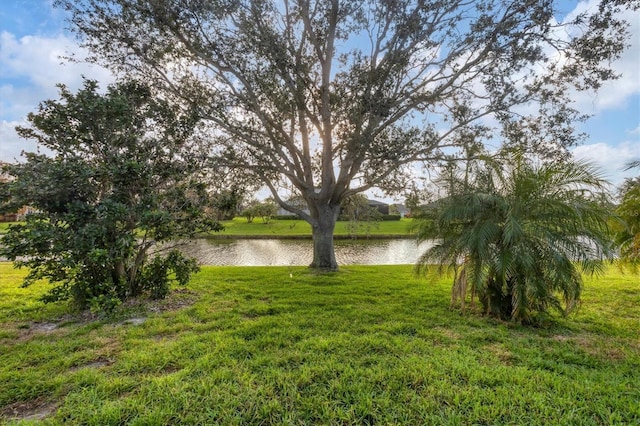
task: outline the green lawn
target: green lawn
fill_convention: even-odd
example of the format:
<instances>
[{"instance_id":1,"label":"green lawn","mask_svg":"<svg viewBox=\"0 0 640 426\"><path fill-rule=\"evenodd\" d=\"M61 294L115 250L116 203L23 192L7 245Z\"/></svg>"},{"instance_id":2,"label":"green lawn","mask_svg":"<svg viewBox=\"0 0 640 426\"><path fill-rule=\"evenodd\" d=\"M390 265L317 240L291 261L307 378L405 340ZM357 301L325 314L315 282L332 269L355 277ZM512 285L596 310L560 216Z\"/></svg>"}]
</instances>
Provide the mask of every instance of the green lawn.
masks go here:
<instances>
[{"instance_id":1,"label":"green lawn","mask_svg":"<svg viewBox=\"0 0 640 426\"><path fill-rule=\"evenodd\" d=\"M247 219L238 217L232 220L228 220L222 222L225 227L223 231L210 234L214 237L239 237L237 236L249 237L256 236L261 237L265 236L282 237L311 237L311 228L309 224L302 220L273 220L268 223L263 223L261 219L257 218L251 223L247 223ZM412 219L402 219L398 221L381 221L374 224L360 223L356 235L363 236L381 237L388 236L408 236L410 232L410 228L412 223ZM334 236L348 236L353 232L349 228L349 222L341 221L337 222Z\"/></svg>"},{"instance_id":2,"label":"green lawn","mask_svg":"<svg viewBox=\"0 0 640 426\"><path fill-rule=\"evenodd\" d=\"M225 227L223 231L209 234L214 238L263 237L270 236L276 238L288 237L297 238L311 238L311 226L303 220L272 220L268 223L263 223L261 218L257 218L251 223L247 223L247 219L238 217L232 220L227 220L222 222ZM357 236L385 237L396 237L409 236L412 219L402 219L398 221L381 221L374 224L360 223L356 232ZM336 226L335 235L339 237L350 236L353 231L349 229L349 222L338 221ZM0 234L7 232L7 228L11 223L0 223Z\"/></svg>"},{"instance_id":3,"label":"green lawn","mask_svg":"<svg viewBox=\"0 0 640 426\"><path fill-rule=\"evenodd\" d=\"M6 233L8 229L9 226L13 224L17 224L20 222L0 222L0 234Z\"/></svg>"},{"instance_id":4,"label":"green lawn","mask_svg":"<svg viewBox=\"0 0 640 426\"><path fill-rule=\"evenodd\" d=\"M640 287L637 276L623 275L612 269L606 277L587 281L582 308L573 318L559 319L545 328L523 327L449 309L449 281L430 282L412 277L410 266L345 267L333 275L313 275L306 268L274 267L205 267L186 289L175 292L165 301L153 303L148 309L129 304L116 318L90 321L67 314L63 305L43 305L33 300L45 287L17 288L23 272L13 270L10 264L0 262L0 414L11 424L17 417L44 418L43 424L118 425L212 424L235 425L343 425L348 424L413 425L522 424L603 425L640 423Z\"/></svg>"}]
</instances>

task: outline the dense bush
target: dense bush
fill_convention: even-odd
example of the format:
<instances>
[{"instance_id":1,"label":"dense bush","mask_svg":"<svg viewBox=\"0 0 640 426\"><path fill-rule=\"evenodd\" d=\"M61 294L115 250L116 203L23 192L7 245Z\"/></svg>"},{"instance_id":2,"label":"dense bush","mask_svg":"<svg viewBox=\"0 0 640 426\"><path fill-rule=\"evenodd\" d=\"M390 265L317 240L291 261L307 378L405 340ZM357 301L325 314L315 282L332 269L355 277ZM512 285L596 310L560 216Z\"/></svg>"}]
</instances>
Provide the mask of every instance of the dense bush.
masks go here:
<instances>
[{"instance_id":1,"label":"dense bush","mask_svg":"<svg viewBox=\"0 0 640 426\"><path fill-rule=\"evenodd\" d=\"M170 276L183 285L196 268L195 261L183 257L179 251L167 251L170 241L191 236L198 232L220 229L220 225L205 215L203 209L208 203L208 194L199 174L203 171L197 155L193 155L192 134L196 122L191 115L173 109L168 103L155 99L148 88L136 82L122 83L109 87L105 95L99 94L96 82L86 81L84 88L74 95L61 86L61 100L44 102L37 113L28 115L31 127L17 129L21 136L34 139L54 153L52 157L36 153L26 153L26 163L5 166L4 171L15 179L3 184L0 197L2 208L10 211L17 206L28 205L37 210L27 217L26 223L12 226L3 238L0 254L30 270L23 284L28 285L39 279L48 279L54 286L45 297L45 301L70 300L80 309L91 307L110 311L125 299L147 293L153 297L164 297L168 291ZM161 244L162 251L150 252Z\"/></svg>"},{"instance_id":2,"label":"dense bush","mask_svg":"<svg viewBox=\"0 0 640 426\"><path fill-rule=\"evenodd\" d=\"M241 216L245 217L248 223L252 223L254 218L259 217L261 218L264 224L268 224L275 216L277 212L277 205L272 200L268 199L264 201L252 204L241 212Z\"/></svg>"}]
</instances>

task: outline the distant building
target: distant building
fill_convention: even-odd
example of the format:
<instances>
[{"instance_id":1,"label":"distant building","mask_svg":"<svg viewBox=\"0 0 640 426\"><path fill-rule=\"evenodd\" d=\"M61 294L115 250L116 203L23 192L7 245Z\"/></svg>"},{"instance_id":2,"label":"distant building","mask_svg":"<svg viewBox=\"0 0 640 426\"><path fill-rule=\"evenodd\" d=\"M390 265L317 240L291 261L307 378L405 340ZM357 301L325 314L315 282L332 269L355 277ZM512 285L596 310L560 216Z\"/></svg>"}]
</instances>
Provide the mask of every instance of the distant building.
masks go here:
<instances>
[{"instance_id":1,"label":"distant building","mask_svg":"<svg viewBox=\"0 0 640 426\"><path fill-rule=\"evenodd\" d=\"M0 214L0 222L14 222L18 221L16 213L9 213L5 214Z\"/></svg>"},{"instance_id":2,"label":"distant building","mask_svg":"<svg viewBox=\"0 0 640 426\"><path fill-rule=\"evenodd\" d=\"M8 165L10 165L8 163L0 161L0 182L7 182L12 180L12 177L8 174L3 171L3 166Z\"/></svg>"},{"instance_id":3,"label":"distant building","mask_svg":"<svg viewBox=\"0 0 640 426\"><path fill-rule=\"evenodd\" d=\"M374 208L380 213L384 215L388 215L389 213L389 204L375 200L367 200L368 202L368 206Z\"/></svg>"},{"instance_id":4,"label":"distant building","mask_svg":"<svg viewBox=\"0 0 640 426\"><path fill-rule=\"evenodd\" d=\"M289 211L279 206L276 215L279 216L296 216L296 214ZM301 209L303 212L309 214L309 209L305 207Z\"/></svg>"},{"instance_id":5,"label":"distant building","mask_svg":"<svg viewBox=\"0 0 640 426\"><path fill-rule=\"evenodd\" d=\"M8 213L6 214L0 214L0 222L12 222L17 220L17 214L15 213ZM11 180L11 176L3 172L2 167L7 164L1 161L0 162L0 183L2 183L7 182Z\"/></svg>"},{"instance_id":6,"label":"distant building","mask_svg":"<svg viewBox=\"0 0 640 426\"><path fill-rule=\"evenodd\" d=\"M368 206L376 209L380 213L385 215L389 215L389 205L383 202L375 200L367 200ZM295 214L286 210L279 206L277 213L278 216L295 216ZM293 205L309 215L309 210L307 206L298 202Z\"/></svg>"},{"instance_id":7,"label":"distant building","mask_svg":"<svg viewBox=\"0 0 640 426\"><path fill-rule=\"evenodd\" d=\"M12 222L25 220L26 216L32 213L34 213L37 211L33 207L27 206L22 206L17 212L13 212L4 214L0 214L0 222ZM8 182L13 180L12 176L2 171L3 166L9 164L4 162L0 161L0 183Z\"/></svg>"},{"instance_id":8,"label":"distant building","mask_svg":"<svg viewBox=\"0 0 640 426\"><path fill-rule=\"evenodd\" d=\"M18 210L17 215L17 220L20 221L25 220L27 215L38 212L38 210L30 206L24 206Z\"/></svg>"},{"instance_id":9,"label":"distant building","mask_svg":"<svg viewBox=\"0 0 640 426\"><path fill-rule=\"evenodd\" d=\"M294 197L285 201L290 205L298 209L307 214L310 214L310 212L306 204L306 203L302 197ZM278 205L277 216L296 216L296 214L289 211L285 209Z\"/></svg>"},{"instance_id":10,"label":"distant building","mask_svg":"<svg viewBox=\"0 0 640 426\"><path fill-rule=\"evenodd\" d=\"M409 209L403 204L391 204L390 207L390 211L394 211L394 210L403 218L409 213Z\"/></svg>"}]
</instances>

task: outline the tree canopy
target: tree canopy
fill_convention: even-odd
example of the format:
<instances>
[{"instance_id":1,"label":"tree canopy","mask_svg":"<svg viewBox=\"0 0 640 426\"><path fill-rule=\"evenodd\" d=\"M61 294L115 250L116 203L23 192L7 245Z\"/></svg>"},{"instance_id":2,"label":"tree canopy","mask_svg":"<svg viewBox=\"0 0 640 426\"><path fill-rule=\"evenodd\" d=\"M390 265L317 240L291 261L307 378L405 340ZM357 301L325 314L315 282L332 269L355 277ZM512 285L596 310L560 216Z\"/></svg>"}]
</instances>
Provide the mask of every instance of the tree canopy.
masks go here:
<instances>
[{"instance_id":1,"label":"tree canopy","mask_svg":"<svg viewBox=\"0 0 640 426\"><path fill-rule=\"evenodd\" d=\"M484 142L493 136L501 143L518 145L547 156L562 156L579 139L571 126L582 115L572 107L571 94L576 90L593 90L615 75L607 65L625 48L626 23L619 18L626 7L638 7L638 1L602 0L595 10L567 18L558 4L548 0L479 0L475 1L411 0L297 0L289 1L225 0L208 2L184 0L60 0L56 1L72 13L71 23L96 61L117 72L141 75L174 99L194 107L210 127L210 135L226 165L246 171L268 187L278 204L308 221L313 227L315 268L336 269L332 232L343 199L377 186L394 193L411 181L414 163L429 163L454 155L461 145ZM305 198L309 211L287 204L282 189Z\"/></svg>"},{"instance_id":2,"label":"tree canopy","mask_svg":"<svg viewBox=\"0 0 640 426\"><path fill-rule=\"evenodd\" d=\"M134 81L109 86L105 94L100 94L96 81L86 80L83 88L75 94L60 85L60 99L42 102L38 111L27 116L31 126L18 128L20 136L37 140L41 147L51 151L53 156L36 153L25 153L26 163L6 165L3 170L14 178L2 184L0 203L6 211L24 205L31 206L36 212L27 216L26 223L11 226L2 240L0 254L29 269L25 285L46 277L54 286L44 300L50 301L71 299L78 308L93 307L109 310L127 298L148 292L155 297L164 297L168 290L169 275L184 285L196 267L195 262L170 249L168 242L204 230L219 229L219 225L207 218L203 211L208 195L201 176L206 159L196 147L196 120L191 112L178 110L168 103L157 98L147 86Z\"/></svg>"}]
</instances>

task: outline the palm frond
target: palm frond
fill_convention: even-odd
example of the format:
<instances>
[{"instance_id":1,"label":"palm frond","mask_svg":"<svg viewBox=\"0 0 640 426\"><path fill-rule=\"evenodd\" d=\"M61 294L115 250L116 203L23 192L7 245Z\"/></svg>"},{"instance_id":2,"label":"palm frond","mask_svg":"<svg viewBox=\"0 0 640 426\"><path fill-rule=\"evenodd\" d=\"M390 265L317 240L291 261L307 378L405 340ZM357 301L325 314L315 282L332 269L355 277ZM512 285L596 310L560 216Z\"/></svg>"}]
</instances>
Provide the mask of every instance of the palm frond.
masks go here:
<instances>
[{"instance_id":1,"label":"palm frond","mask_svg":"<svg viewBox=\"0 0 640 426\"><path fill-rule=\"evenodd\" d=\"M424 225L422 237L437 238L441 241L424 253L418 263L434 262L456 271L452 288L452 303L464 307L465 296L470 291L477 292L486 312L506 316L518 321L529 322L536 314L554 310L566 315L578 306L582 283L581 272L592 274L602 271L604 259L611 257L613 253L608 222L611 216L603 202L603 192L609 186L594 164L579 161L559 164L550 163L534 166L522 157L512 158L508 167L499 170L493 166L462 193L452 194L437 205L431 213L432 223Z\"/></svg>"}]
</instances>

